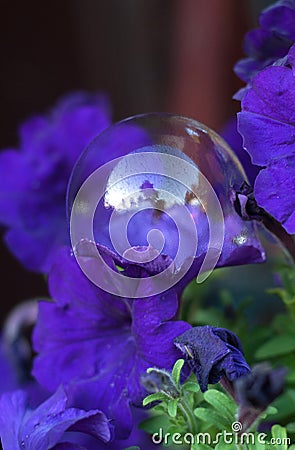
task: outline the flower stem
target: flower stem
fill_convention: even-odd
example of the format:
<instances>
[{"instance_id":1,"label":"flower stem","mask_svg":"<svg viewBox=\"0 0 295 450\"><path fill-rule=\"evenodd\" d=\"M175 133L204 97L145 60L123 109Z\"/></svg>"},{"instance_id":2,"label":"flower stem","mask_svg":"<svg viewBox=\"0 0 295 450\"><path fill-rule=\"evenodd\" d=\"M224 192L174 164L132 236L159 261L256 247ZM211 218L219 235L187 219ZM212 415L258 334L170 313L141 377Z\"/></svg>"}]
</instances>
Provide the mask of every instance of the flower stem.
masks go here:
<instances>
[{"instance_id":1,"label":"flower stem","mask_svg":"<svg viewBox=\"0 0 295 450\"><path fill-rule=\"evenodd\" d=\"M197 430L197 422L193 412L189 406L185 398L183 397L182 397L179 402L178 404L181 411L187 422L189 431L190 432L193 434L195 434Z\"/></svg>"}]
</instances>

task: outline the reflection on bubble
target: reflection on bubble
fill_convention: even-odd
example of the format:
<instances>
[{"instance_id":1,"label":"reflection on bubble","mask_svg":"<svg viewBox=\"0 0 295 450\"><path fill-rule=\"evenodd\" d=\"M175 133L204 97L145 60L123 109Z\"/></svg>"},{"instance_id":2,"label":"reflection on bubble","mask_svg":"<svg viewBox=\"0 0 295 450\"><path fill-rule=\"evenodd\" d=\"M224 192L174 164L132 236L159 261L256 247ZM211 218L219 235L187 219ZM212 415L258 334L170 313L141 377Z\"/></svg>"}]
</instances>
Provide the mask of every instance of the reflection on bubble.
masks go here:
<instances>
[{"instance_id":1,"label":"reflection on bubble","mask_svg":"<svg viewBox=\"0 0 295 450\"><path fill-rule=\"evenodd\" d=\"M230 245L240 248L247 244L247 235L253 233L252 224L245 224L237 214L230 199L234 184L240 186L246 178L239 162L225 143L216 133L194 120L166 114L149 114L131 118L114 125L97 137L83 153L73 172L68 191L68 206L71 225L71 239L74 250L83 238L104 245L133 263L146 262L160 253L169 255L173 261L176 276L165 277L164 290L180 281L181 277L191 278L198 275L198 280L202 281L221 259L224 239L224 220L229 223L229 232L225 236ZM132 291L117 292L123 289L121 281L115 295L126 295ZM136 251L137 246L155 250L144 253ZM104 288L102 281L92 276L92 281ZM231 264L238 258L230 251ZM133 280L129 278L124 285L131 285ZM124 276L113 271L113 276Z\"/></svg>"}]
</instances>

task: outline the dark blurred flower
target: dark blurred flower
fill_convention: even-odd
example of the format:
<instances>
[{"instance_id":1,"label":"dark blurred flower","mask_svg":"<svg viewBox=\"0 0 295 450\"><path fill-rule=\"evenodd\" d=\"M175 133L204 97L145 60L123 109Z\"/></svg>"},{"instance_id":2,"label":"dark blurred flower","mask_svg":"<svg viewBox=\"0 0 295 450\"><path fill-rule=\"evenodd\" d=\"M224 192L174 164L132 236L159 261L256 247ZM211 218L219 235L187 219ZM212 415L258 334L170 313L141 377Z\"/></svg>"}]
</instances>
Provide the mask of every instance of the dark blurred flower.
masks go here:
<instances>
[{"instance_id":1,"label":"dark blurred flower","mask_svg":"<svg viewBox=\"0 0 295 450\"><path fill-rule=\"evenodd\" d=\"M295 174L295 155L294 151L295 133L294 123L295 119L295 80L291 67L278 67L272 66L262 71L254 77L252 86L248 91L242 102L242 112L238 114L239 130L243 137L244 146L251 157L253 163L262 167L256 178L254 186L254 195L259 206L263 208L283 225L287 232L291 234L295 233L295 186L294 182ZM295 45L289 52L289 61L291 61L295 52Z\"/></svg>"},{"instance_id":2,"label":"dark blurred flower","mask_svg":"<svg viewBox=\"0 0 295 450\"><path fill-rule=\"evenodd\" d=\"M257 418L283 391L285 383L285 379L287 372L285 368L281 367L274 369L267 363L263 363L254 367L252 372L245 375L235 381L234 386L237 401L239 404L239 414L238 419L243 425L243 430L247 429Z\"/></svg>"},{"instance_id":3,"label":"dark blurred flower","mask_svg":"<svg viewBox=\"0 0 295 450\"><path fill-rule=\"evenodd\" d=\"M251 83L254 76L263 69L273 64L282 64L281 58L284 58L287 54L289 49L295 41L295 0L281 0L267 8L260 14L259 21L260 28L252 30L246 34L244 42L244 50L247 57L239 61L236 65L234 69L236 73L241 79L247 83ZM245 92L244 88L236 94L236 98L242 98Z\"/></svg>"},{"instance_id":4,"label":"dark blurred flower","mask_svg":"<svg viewBox=\"0 0 295 450\"><path fill-rule=\"evenodd\" d=\"M30 373L33 353L30 339L32 330L37 318L38 304L37 300L27 300L14 307L6 319L3 326L3 343L5 346L6 352L14 366L15 373L17 376L19 383L25 383L31 379Z\"/></svg>"},{"instance_id":5,"label":"dark blurred flower","mask_svg":"<svg viewBox=\"0 0 295 450\"><path fill-rule=\"evenodd\" d=\"M18 387L18 383L17 376L15 372L13 364L9 356L10 356L4 343L2 337L0 337L0 370L1 376L0 395L6 391L12 391Z\"/></svg>"},{"instance_id":6,"label":"dark blurred flower","mask_svg":"<svg viewBox=\"0 0 295 450\"><path fill-rule=\"evenodd\" d=\"M38 384L31 375L31 368L33 353L32 347L30 339L32 328L35 323L37 316L37 301L29 300L18 305L12 310L4 322L3 326L3 330L0 343L0 362L1 384L0 393L8 392L20 389L28 394L30 407L35 407L48 397L48 391Z\"/></svg>"},{"instance_id":7,"label":"dark blurred flower","mask_svg":"<svg viewBox=\"0 0 295 450\"><path fill-rule=\"evenodd\" d=\"M55 390L59 384L76 380L75 404L82 408L91 409L101 408L114 422L118 437L127 437L132 425L131 404L140 405L146 393L140 382L140 377L150 366L156 366L170 370L179 356L173 344L173 339L189 327L186 323L173 320L178 310L178 299L176 294L172 291L143 299L131 299L116 297L101 290L89 281L81 271L73 255L66 248L58 256L49 275L49 288L54 302L42 302L39 306L39 315L34 333L35 350L39 353L35 360L33 372L39 382L51 391ZM128 261L123 268L127 273L134 274L134 269ZM108 264L117 269L108 253ZM163 256L163 265L167 264Z\"/></svg>"},{"instance_id":8,"label":"dark blurred flower","mask_svg":"<svg viewBox=\"0 0 295 450\"><path fill-rule=\"evenodd\" d=\"M73 441L67 439L66 431L71 430L89 434L107 443L112 436L109 422L105 415L99 410L93 410L87 411L75 408L70 408L67 406L68 398L63 388L59 388L52 396L34 410L28 409L28 399L27 394L23 391L15 391L11 393L3 394L0 400L0 433L3 450L23 450L27 449L38 450L81 448L73 445ZM64 447L57 445L62 442Z\"/></svg>"},{"instance_id":9,"label":"dark blurred flower","mask_svg":"<svg viewBox=\"0 0 295 450\"><path fill-rule=\"evenodd\" d=\"M272 369L270 365L266 363L259 364L253 368L252 372L236 380L235 387L237 394L237 399L242 406L246 406L263 411L271 403L280 395L282 394L286 375L286 369L282 367Z\"/></svg>"},{"instance_id":10,"label":"dark blurred flower","mask_svg":"<svg viewBox=\"0 0 295 450\"><path fill-rule=\"evenodd\" d=\"M24 123L19 129L20 148L4 150L0 155L0 175L1 179L0 198L0 222L8 228L5 238L6 243L10 250L21 262L28 269L41 272L48 272L53 256L57 248L69 242L65 203L67 183L74 164L81 152L94 137L110 124L109 104L106 98L100 95L89 95L85 93L76 93L63 98L47 116L36 116Z\"/></svg>"},{"instance_id":11,"label":"dark blurred flower","mask_svg":"<svg viewBox=\"0 0 295 450\"><path fill-rule=\"evenodd\" d=\"M176 385L172 378L171 373L168 372L162 369L153 368L141 377L141 382L145 389L149 393L164 392L172 397L176 398L180 395Z\"/></svg>"},{"instance_id":12,"label":"dark blurred flower","mask_svg":"<svg viewBox=\"0 0 295 450\"><path fill-rule=\"evenodd\" d=\"M181 335L174 339L174 343L182 352L186 359L187 363L196 375L202 392L205 392L208 388L208 384L216 384L223 378L231 383L231 382L251 371L245 360L242 347L240 341L236 335L227 329L213 327L208 326L195 327L188 330Z\"/></svg>"}]
</instances>

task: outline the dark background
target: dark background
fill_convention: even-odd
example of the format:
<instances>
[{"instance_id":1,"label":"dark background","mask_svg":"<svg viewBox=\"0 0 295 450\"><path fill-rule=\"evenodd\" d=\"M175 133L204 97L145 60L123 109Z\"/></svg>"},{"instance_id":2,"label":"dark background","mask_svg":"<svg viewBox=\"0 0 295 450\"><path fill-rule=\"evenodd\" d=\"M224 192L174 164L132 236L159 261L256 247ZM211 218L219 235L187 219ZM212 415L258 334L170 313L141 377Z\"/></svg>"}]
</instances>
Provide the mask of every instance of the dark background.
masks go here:
<instances>
[{"instance_id":1,"label":"dark background","mask_svg":"<svg viewBox=\"0 0 295 450\"><path fill-rule=\"evenodd\" d=\"M165 111L179 113L192 117L218 130L237 111L239 104L231 99L232 95L242 85L232 72L232 66L242 55L242 39L245 31L253 26L260 8L271 1L226 0L53 0L49 2L0 0L0 56L1 60L0 83L0 148L18 146L17 129L20 122L34 113L45 112L63 94L75 90L103 91L109 94L112 102L114 121L134 114L152 111ZM46 293L46 284L42 277L27 273L1 244L0 251L1 291L1 318L16 302Z\"/></svg>"}]
</instances>

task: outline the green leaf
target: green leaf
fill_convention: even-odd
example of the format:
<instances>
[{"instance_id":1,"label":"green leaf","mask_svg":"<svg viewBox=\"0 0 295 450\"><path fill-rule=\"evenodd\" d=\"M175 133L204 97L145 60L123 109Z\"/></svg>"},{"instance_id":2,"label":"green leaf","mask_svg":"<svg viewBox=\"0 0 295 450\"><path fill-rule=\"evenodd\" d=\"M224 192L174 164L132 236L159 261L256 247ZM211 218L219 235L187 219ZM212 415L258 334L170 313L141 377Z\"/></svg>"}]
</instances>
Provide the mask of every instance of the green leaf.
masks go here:
<instances>
[{"instance_id":1,"label":"green leaf","mask_svg":"<svg viewBox=\"0 0 295 450\"><path fill-rule=\"evenodd\" d=\"M184 364L184 359L178 359L174 365L172 372L172 378L176 385L177 386L179 386L179 383L181 371Z\"/></svg>"},{"instance_id":2,"label":"green leaf","mask_svg":"<svg viewBox=\"0 0 295 450\"><path fill-rule=\"evenodd\" d=\"M236 405L234 401L225 394L215 389L210 389L204 393L204 398L209 404L213 406L215 410L223 416L231 423L234 421L234 416L236 412Z\"/></svg>"},{"instance_id":3,"label":"green leaf","mask_svg":"<svg viewBox=\"0 0 295 450\"><path fill-rule=\"evenodd\" d=\"M225 440L221 439L216 445L215 448L215 450L237 450L237 448L235 444L229 444L223 441Z\"/></svg>"},{"instance_id":4,"label":"green leaf","mask_svg":"<svg viewBox=\"0 0 295 450\"><path fill-rule=\"evenodd\" d=\"M221 430L227 429L229 424L227 420L226 420L219 414L213 410L208 408L199 407L194 410L194 415L198 418L205 422L206 427L205 428L207 429L213 426Z\"/></svg>"},{"instance_id":5,"label":"green leaf","mask_svg":"<svg viewBox=\"0 0 295 450\"><path fill-rule=\"evenodd\" d=\"M275 448L277 448L279 450L287 450L288 448L288 446L286 442L287 434L286 428L283 427L277 424L271 428L272 437L276 439L279 443L275 445L274 449Z\"/></svg>"},{"instance_id":6,"label":"green leaf","mask_svg":"<svg viewBox=\"0 0 295 450\"><path fill-rule=\"evenodd\" d=\"M144 398L143 402L143 406L145 406L155 401L166 401L170 399L167 395L161 392L156 392L158 393L154 393Z\"/></svg>"},{"instance_id":7,"label":"green leaf","mask_svg":"<svg viewBox=\"0 0 295 450\"><path fill-rule=\"evenodd\" d=\"M287 389L281 396L277 398L273 404L274 406L277 410L277 412L274 419L278 423L280 423L284 421L289 417L295 417L295 402L292 398L292 391Z\"/></svg>"},{"instance_id":8,"label":"green leaf","mask_svg":"<svg viewBox=\"0 0 295 450\"><path fill-rule=\"evenodd\" d=\"M260 442L258 442L257 434L256 436L255 443L251 443L253 442L247 444L248 448L248 450L265 450L266 448L265 444Z\"/></svg>"},{"instance_id":9,"label":"green leaf","mask_svg":"<svg viewBox=\"0 0 295 450\"><path fill-rule=\"evenodd\" d=\"M295 405L295 389L289 389L287 392L288 396L293 404Z\"/></svg>"},{"instance_id":10,"label":"green leaf","mask_svg":"<svg viewBox=\"0 0 295 450\"><path fill-rule=\"evenodd\" d=\"M293 423L289 423L286 427L287 431L290 433L295 433L295 422L291 422Z\"/></svg>"},{"instance_id":11,"label":"green leaf","mask_svg":"<svg viewBox=\"0 0 295 450\"><path fill-rule=\"evenodd\" d=\"M167 434L170 433L171 435L174 434L179 433L179 430L183 429L178 425L173 424L168 427L167 428Z\"/></svg>"},{"instance_id":12,"label":"green leaf","mask_svg":"<svg viewBox=\"0 0 295 450\"><path fill-rule=\"evenodd\" d=\"M255 358L260 359L266 359L289 353L295 351L295 335L293 334L283 335L277 336L263 344L255 353Z\"/></svg>"},{"instance_id":13,"label":"green leaf","mask_svg":"<svg viewBox=\"0 0 295 450\"><path fill-rule=\"evenodd\" d=\"M150 434L152 434L159 431L160 428L166 429L169 425L169 420L168 416L164 414L164 412L160 415L156 415L148 418L143 421L139 424L138 428L145 431Z\"/></svg>"},{"instance_id":14,"label":"green leaf","mask_svg":"<svg viewBox=\"0 0 295 450\"><path fill-rule=\"evenodd\" d=\"M170 417L176 417L177 411L178 401L177 399L173 399L168 402L168 413Z\"/></svg>"},{"instance_id":15,"label":"green leaf","mask_svg":"<svg viewBox=\"0 0 295 450\"><path fill-rule=\"evenodd\" d=\"M193 411L197 406L199 406L200 401L196 400L195 398L195 394L192 392L188 392L185 397L186 397L186 402L191 410Z\"/></svg>"},{"instance_id":16,"label":"green leaf","mask_svg":"<svg viewBox=\"0 0 295 450\"><path fill-rule=\"evenodd\" d=\"M200 390L199 384L197 382L189 381L185 383L184 383L182 387L182 389L186 391L198 393Z\"/></svg>"},{"instance_id":17,"label":"green leaf","mask_svg":"<svg viewBox=\"0 0 295 450\"><path fill-rule=\"evenodd\" d=\"M158 415L166 415L167 405L166 401L162 401L164 402L158 403L154 406L153 407L152 411Z\"/></svg>"},{"instance_id":18,"label":"green leaf","mask_svg":"<svg viewBox=\"0 0 295 450\"><path fill-rule=\"evenodd\" d=\"M123 449L125 450L140 450L140 447L136 446L132 446L130 447Z\"/></svg>"},{"instance_id":19,"label":"green leaf","mask_svg":"<svg viewBox=\"0 0 295 450\"><path fill-rule=\"evenodd\" d=\"M268 406L266 410L260 415L260 418L264 419L270 415L272 415L277 414L278 410L273 406Z\"/></svg>"},{"instance_id":20,"label":"green leaf","mask_svg":"<svg viewBox=\"0 0 295 450\"><path fill-rule=\"evenodd\" d=\"M206 444L200 443L196 443L191 446L191 450L212 450L212 447Z\"/></svg>"}]
</instances>

